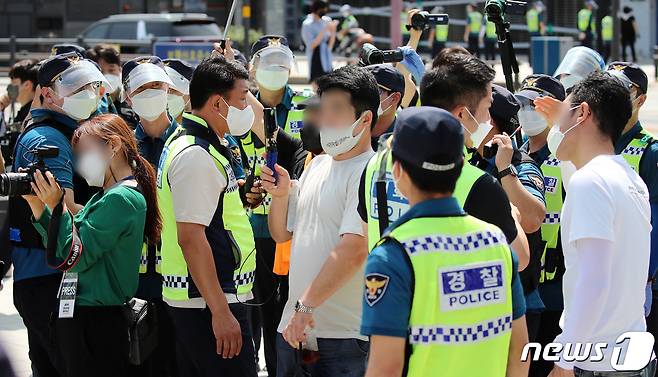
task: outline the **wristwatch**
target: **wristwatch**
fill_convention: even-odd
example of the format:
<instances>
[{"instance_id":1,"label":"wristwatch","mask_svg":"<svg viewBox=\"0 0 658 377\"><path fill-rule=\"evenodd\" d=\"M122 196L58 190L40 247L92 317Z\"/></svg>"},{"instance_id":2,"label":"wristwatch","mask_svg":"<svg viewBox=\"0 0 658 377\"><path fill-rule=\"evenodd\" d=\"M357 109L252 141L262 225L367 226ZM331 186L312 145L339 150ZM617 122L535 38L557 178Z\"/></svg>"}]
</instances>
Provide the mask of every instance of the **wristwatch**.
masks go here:
<instances>
[{"instance_id":1,"label":"wristwatch","mask_svg":"<svg viewBox=\"0 0 658 377\"><path fill-rule=\"evenodd\" d=\"M296 304L294 309L295 311L296 312L308 314L312 314L314 310L314 308L307 306L304 305L301 301L302 300L298 300Z\"/></svg>"},{"instance_id":2,"label":"wristwatch","mask_svg":"<svg viewBox=\"0 0 658 377\"><path fill-rule=\"evenodd\" d=\"M516 177L518 176L518 172L516 168L511 164L507 167L507 168L499 172L498 175L499 180L500 180L506 176L509 175Z\"/></svg>"}]
</instances>

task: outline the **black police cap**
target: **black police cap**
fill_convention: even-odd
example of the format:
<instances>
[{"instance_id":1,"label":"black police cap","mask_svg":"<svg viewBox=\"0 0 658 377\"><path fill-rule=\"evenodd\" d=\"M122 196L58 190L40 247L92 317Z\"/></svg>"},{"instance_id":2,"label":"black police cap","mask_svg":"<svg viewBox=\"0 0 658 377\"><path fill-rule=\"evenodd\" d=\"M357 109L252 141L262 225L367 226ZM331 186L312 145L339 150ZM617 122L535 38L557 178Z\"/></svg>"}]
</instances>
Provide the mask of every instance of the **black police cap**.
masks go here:
<instances>
[{"instance_id":1,"label":"black police cap","mask_svg":"<svg viewBox=\"0 0 658 377\"><path fill-rule=\"evenodd\" d=\"M179 59L166 59L161 62L166 66L170 67L188 80L191 80L193 72L195 68L187 62Z\"/></svg>"},{"instance_id":2,"label":"black police cap","mask_svg":"<svg viewBox=\"0 0 658 377\"><path fill-rule=\"evenodd\" d=\"M608 71L613 70L618 71L624 74L643 94L647 94L648 84L648 78L645 72L641 68L640 66L634 63L624 62L614 62L609 64L607 69Z\"/></svg>"},{"instance_id":3,"label":"black police cap","mask_svg":"<svg viewBox=\"0 0 658 377\"><path fill-rule=\"evenodd\" d=\"M492 118L494 118L498 122L503 122L503 124L496 124L500 130L509 134L517 128L519 123L517 114L520 109L520 105L513 93L501 86L494 84L493 87L493 101L489 111Z\"/></svg>"},{"instance_id":4,"label":"black police cap","mask_svg":"<svg viewBox=\"0 0 658 377\"><path fill-rule=\"evenodd\" d=\"M261 37L252 45L251 52L252 58L256 53L265 48L274 45L280 45L284 46L289 47L288 41L286 37L278 35L266 35Z\"/></svg>"},{"instance_id":5,"label":"black police cap","mask_svg":"<svg viewBox=\"0 0 658 377\"><path fill-rule=\"evenodd\" d=\"M164 69L165 65L159 57L155 56L141 56L128 61L123 64L122 69L122 76L123 80L127 80L129 76L131 71L141 64L146 63L150 63L160 67Z\"/></svg>"},{"instance_id":6,"label":"black police cap","mask_svg":"<svg viewBox=\"0 0 658 377\"><path fill-rule=\"evenodd\" d=\"M83 59L80 55L75 52L69 52L52 56L44 61L40 63L40 65L37 76L39 85L43 87L47 87L63 72L74 64Z\"/></svg>"},{"instance_id":7,"label":"black police cap","mask_svg":"<svg viewBox=\"0 0 658 377\"><path fill-rule=\"evenodd\" d=\"M520 91L516 94L519 96L524 97L530 100L534 100L540 96L550 96L562 102L566 97L564 86L557 78L543 74L534 74L525 78L523 82Z\"/></svg>"},{"instance_id":8,"label":"black police cap","mask_svg":"<svg viewBox=\"0 0 658 377\"><path fill-rule=\"evenodd\" d=\"M403 75L396 69L390 65L386 64L376 64L367 66L366 67L374 76L378 86L390 92L399 92L404 94L405 90L405 81Z\"/></svg>"},{"instance_id":9,"label":"black police cap","mask_svg":"<svg viewBox=\"0 0 658 377\"><path fill-rule=\"evenodd\" d=\"M398 116L393 135L392 146L392 152L395 157L411 165L422 169L432 174L452 171L463 164L463 154L464 138L462 125L452 114L445 110L433 107L422 106L408 108L401 111Z\"/></svg>"},{"instance_id":10,"label":"black police cap","mask_svg":"<svg viewBox=\"0 0 658 377\"><path fill-rule=\"evenodd\" d=\"M51 51L51 55L58 55L73 52L77 54L81 57L86 57L86 50L82 47L78 45L74 44L57 44L52 47Z\"/></svg>"}]
</instances>

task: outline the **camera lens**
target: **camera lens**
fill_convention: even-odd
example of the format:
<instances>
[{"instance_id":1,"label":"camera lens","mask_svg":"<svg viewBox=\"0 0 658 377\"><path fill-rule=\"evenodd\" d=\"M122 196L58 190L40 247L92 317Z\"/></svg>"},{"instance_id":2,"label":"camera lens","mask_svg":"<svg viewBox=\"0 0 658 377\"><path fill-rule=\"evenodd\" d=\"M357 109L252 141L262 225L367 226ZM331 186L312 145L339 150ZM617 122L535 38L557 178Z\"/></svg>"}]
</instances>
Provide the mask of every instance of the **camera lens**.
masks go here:
<instances>
[{"instance_id":1,"label":"camera lens","mask_svg":"<svg viewBox=\"0 0 658 377\"><path fill-rule=\"evenodd\" d=\"M5 173L0 175L0 196L13 196L26 195L32 192L31 186L32 178L28 173Z\"/></svg>"}]
</instances>

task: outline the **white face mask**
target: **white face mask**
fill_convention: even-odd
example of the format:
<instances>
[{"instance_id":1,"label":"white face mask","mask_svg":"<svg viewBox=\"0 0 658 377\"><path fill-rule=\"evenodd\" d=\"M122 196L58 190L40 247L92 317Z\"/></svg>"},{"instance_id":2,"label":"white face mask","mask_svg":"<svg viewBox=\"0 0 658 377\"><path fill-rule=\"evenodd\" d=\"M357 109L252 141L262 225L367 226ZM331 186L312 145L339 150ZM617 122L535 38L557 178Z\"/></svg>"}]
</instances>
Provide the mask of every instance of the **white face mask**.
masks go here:
<instances>
[{"instance_id":1,"label":"white face mask","mask_svg":"<svg viewBox=\"0 0 658 377\"><path fill-rule=\"evenodd\" d=\"M387 111L393 106L392 104L387 106L384 110L384 108L382 108L382 104L388 104L391 100L393 96L393 94L389 95L384 101L381 101L378 107L377 112L378 117L379 117Z\"/></svg>"},{"instance_id":2,"label":"white face mask","mask_svg":"<svg viewBox=\"0 0 658 377\"><path fill-rule=\"evenodd\" d=\"M354 129L358 126L362 117L361 115L351 126L341 128L329 127L324 127L320 128L320 133L321 143L324 151L333 157L346 153L353 149L357 144L361 138L365 130L365 127L358 135L353 136Z\"/></svg>"},{"instance_id":3,"label":"white face mask","mask_svg":"<svg viewBox=\"0 0 658 377\"><path fill-rule=\"evenodd\" d=\"M555 124L551 129L547 137L547 141L548 147L550 151L555 157L560 158L557 153L562 142L566 134L583 122L578 122L569 128L564 132L560 131L560 124ZM581 106L579 105L569 109L569 113Z\"/></svg>"},{"instance_id":4,"label":"white face mask","mask_svg":"<svg viewBox=\"0 0 658 377\"><path fill-rule=\"evenodd\" d=\"M275 70L259 68L260 69L256 69L255 78L258 84L265 89L274 91L283 88L288 82L289 76L289 72L286 70Z\"/></svg>"},{"instance_id":5,"label":"white face mask","mask_svg":"<svg viewBox=\"0 0 658 377\"><path fill-rule=\"evenodd\" d=\"M222 98L224 102L228 107L228 112L226 117L219 113L220 116L225 119L229 130L229 134L238 137L245 135L252 127L255 118L256 117L250 104L241 110L230 105Z\"/></svg>"},{"instance_id":6,"label":"white face mask","mask_svg":"<svg viewBox=\"0 0 658 377\"><path fill-rule=\"evenodd\" d=\"M151 121L157 119L160 115L166 111L167 103L167 91L160 89L147 89L131 97L132 103L132 108L137 114L141 118Z\"/></svg>"},{"instance_id":7,"label":"white face mask","mask_svg":"<svg viewBox=\"0 0 658 377\"><path fill-rule=\"evenodd\" d=\"M113 74L106 74L105 77L109 85L108 92L110 93L114 93L121 85L121 78L119 75Z\"/></svg>"},{"instance_id":8,"label":"white face mask","mask_svg":"<svg viewBox=\"0 0 658 377\"><path fill-rule=\"evenodd\" d=\"M185 110L186 104L184 97L179 95L173 94L168 94L167 99L168 113L172 118L176 118Z\"/></svg>"},{"instance_id":9,"label":"white face mask","mask_svg":"<svg viewBox=\"0 0 658 377\"><path fill-rule=\"evenodd\" d=\"M464 129L470 134L470 138L474 148L479 148L479 147L493 127L490 120L481 124L477 120L472 114L467 107L466 110L470 116L478 125L478 127L475 132L471 133L465 126Z\"/></svg>"},{"instance_id":10,"label":"white face mask","mask_svg":"<svg viewBox=\"0 0 658 377\"><path fill-rule=\"evenodd\" d=\"M546 119L542 117L539 113L529 106L525 107L518 112L518 118L521 126L525 134L526 134L530 137L536 136L540 134L545 130L548 125Z\"/></svg>"},{"instance_id":11,"label":"white face mask","mask_svg":"<svg viewBox=\"0 0 658 377\"><path fill-rule=\"evenodd\" d=\"M62 110L70 117L77 121L89 118L89 116L97 110L99 99L95 91L88 89L72 95L68 97L64 97L63 101Z\"/></svg>"},{"instance_id":12,"label":"white face mask","mask_svg":"<svg viewBox=\"0 0 658 377\"><path fill-rule=\"evenodd\" d=\"M105 157L100 149L96 149L80 156L76 168L78 172L87 182L89 186L96 187L102 187L105 180L105 173L109 166L109 162Z\"/></svg>"}]
</instances>

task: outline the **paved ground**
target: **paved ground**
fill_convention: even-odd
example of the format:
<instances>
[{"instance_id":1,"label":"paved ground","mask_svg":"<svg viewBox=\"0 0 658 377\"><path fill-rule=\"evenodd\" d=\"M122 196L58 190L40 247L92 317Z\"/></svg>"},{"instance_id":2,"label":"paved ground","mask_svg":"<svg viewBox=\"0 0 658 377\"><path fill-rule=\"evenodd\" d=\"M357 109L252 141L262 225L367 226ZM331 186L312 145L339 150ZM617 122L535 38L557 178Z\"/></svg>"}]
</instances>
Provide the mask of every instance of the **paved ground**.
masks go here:
<instances>
[{"instance_id":1,"label":"paved ground","mask_svg":"<svg viewBox=\"0 0 658 377\"><path fill-rule=\"evenodd\" d=\"M28 357L27 335L21 319L14 308L12 296L12 279L3 279L4 288L0 293L0 342L7 352L13 364L17 377L27 377L31 375L30 364ZM650 79L648 99L640 115L640 119L646 128L651 130L658 135L658 83ZM0 77L0 93L4 93L9 80L7 77ZM520 78L523 78L531 73L529 65L522 65ZM654 77L654 66L642 66L650 78ZM504 77L501 70L499 66L496 82L504 82ZM303 78L297 73L296 82L303 82ZM294 85L294 89L303 89L306 85ZM265 360L261 350L260 360ZM261 373L261 376L266 376L266 373ZM298 71L303 71L301 66Z\"/></svg>"}]
</instances>

